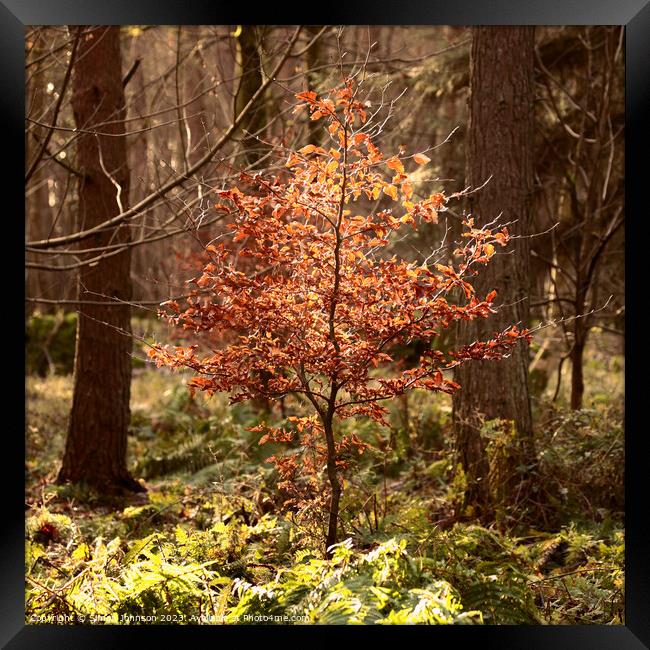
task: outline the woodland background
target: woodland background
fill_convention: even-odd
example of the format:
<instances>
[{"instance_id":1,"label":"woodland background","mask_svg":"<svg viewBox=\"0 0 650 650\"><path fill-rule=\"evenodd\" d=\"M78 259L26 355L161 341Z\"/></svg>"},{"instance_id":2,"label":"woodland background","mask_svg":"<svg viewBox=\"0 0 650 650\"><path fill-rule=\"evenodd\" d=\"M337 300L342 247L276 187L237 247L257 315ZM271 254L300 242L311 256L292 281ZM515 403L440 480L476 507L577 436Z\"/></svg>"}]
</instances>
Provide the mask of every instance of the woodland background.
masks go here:
<instances>
[{"instance_id":1,"label":"woodland background","mask_svg":"<svg viewBox=\"0 0 650 650\"><path fill-rule=\"evenodd\" d=\"M217 26L29 27L26 32L26 596L28 622L51 622L55 616L154 617L157 623L242 622L245 615L301 616L312 622L623 623L624 566L623 425L625 309L624 292L624 33L621 27L520 27ZM229 225L215 209L216 191L240 183L240 171L275 173L277 148L323 143L323 125L293 112L296 92L326 92L352 74L387 117L375 139L384 152L426 152L431 161L410 176L417 196L473 190L462 203L392 242L388 252L409 258L437 248L443 238L458 239L463 212L516 219L514 254L502 257L484 281L503 298L499 327L522 320L529 329L550 322L506 362L478 362L459 373L460 397L420 391L393 400L388 429L360 417L353 429L371 448L345 483L339 548L332 559L322 559L323 518L284 510L275 470L265 459L282 445L258 445L261 434L249 431L262 421L281 422L297 406L260 400L230 406L226 396L189 396L186 375L155 368L145 359L153 341L188 344L194 340L157 317L159 303L183 296L202 263L205 244ZM414 347L401 351L405 363L421 352ZM515 420L519 438L502 424Z\"/></svg>"}]
</instances>

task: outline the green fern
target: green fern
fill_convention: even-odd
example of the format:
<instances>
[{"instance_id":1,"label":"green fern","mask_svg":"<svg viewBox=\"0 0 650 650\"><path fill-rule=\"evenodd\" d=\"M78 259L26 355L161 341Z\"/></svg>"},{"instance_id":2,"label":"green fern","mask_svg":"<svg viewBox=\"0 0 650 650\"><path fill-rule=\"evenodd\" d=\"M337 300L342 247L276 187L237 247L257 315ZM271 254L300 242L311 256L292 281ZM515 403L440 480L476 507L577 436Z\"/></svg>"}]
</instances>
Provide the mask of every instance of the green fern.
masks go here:
<instances>
[{"instance_id":1,"label":"green fern","mask_svg":"<svg viewBox=\"0 0 650 650\"><path fill-rule=\"evenodd\" d=\"M256 617L269 616L281 620L299 617L301 621L319 624L441 624L482 622L478 612L464 613L458 595L451 585L444 581L428 581L406 549L406 540L391 539L366 554L360 554L353 551L349 542L339 544L331 561L301 556L302 561L291 568L281 572L272 582L262 585L253 585L244 581L235 581L234 590L239 601L230 611L226 620L232 623L246 622Z\"/></svg>"},{"instance_id":2,"label":"green fern","mask_svg":"<svg viewBox=\"0 0 650 650\"><path fill-rule=\"evenodd\" d=\"M169 453L146 456L137 463L135 473L148 480L175 473L195 473L210 465L215 464L215 455L209 448L209 442L204 435L193 434L175 450Z\"/></svg>"}]
</instances>

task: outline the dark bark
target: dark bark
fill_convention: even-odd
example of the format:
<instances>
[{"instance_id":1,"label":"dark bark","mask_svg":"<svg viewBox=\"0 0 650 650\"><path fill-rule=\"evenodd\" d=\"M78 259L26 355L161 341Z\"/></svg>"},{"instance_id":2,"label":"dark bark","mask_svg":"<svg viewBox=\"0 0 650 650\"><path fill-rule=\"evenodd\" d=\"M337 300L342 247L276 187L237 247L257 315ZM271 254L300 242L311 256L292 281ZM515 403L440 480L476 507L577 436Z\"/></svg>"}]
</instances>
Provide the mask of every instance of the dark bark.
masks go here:
<instances>
[{"instance_id":1,"label":"dark bark","mask_svg":"<svg viewBox=\"0 0 650 650\"><path fill-rule=\"evenodd\" d=\"M252 25L241 25L241 31L237 38L237 65L240 78L235 100L235 117L241 113L263 83L262 72L262 64L259 49L259 41L260 37L257 26ZM263 104L261 99L257 105L252 108L242 122L240 129L241 133L241 146L244 166L254 165L264 155L266 147L255 136L264 136L260 132L264 127L266 118ZM272 409L271 401L266 397L260 396L251 401L253 408L262 413L270 413ZM260 371L260 376L265 387L271 378L271 373L264 371Z\"/></svg>"},{"instance_id":2,"label":"dark bark","mask_svg":"<svg viewBox=\"0 0 650 650\"><path fill-rule=\"evenodd\" d=\"M308 90L319 92L319 80L322 74L316 69L322 64L323 58L321 43L322 36L306 51L306 74ZM322 144L324 130L319 121L315 121L309 120L308 124L309 130L309 142L317 146ZM322 27L317 25L307 25L306 29L308 37L311 40L318 34Z\"/></svg>"},{"instance_id":3,"label":"dark bark","mask_svg":"<svg viewBox=\"0 0 650 650\"><path fill-rule=\"evenodd\" d=\"M73 402L63 462L58 478L59 482L85 483L105 493L120 493L145 490L130 474L126 464L127 438L130 416L131 348L130 306L84 305L79 315L76 345ZM72 104L76 126L92 130L92 124L103 123L100 130L111 135L81 134L77 142L77 165L83 175L79 183L79 230L90 228L128 208L129 175L125 137L120 137L124 132L124 96L122 77L119 27L96 27L83 37L74 71ZM94 301L131 300L130 248L121 253L104 259L94 266L82 267L79 276L78 299L91 297ZM129 226L123 223L119 228L104 231L83 242L82 247L96 247L129 241Z\"/></svg>"},{"instance_id":4,"label":"dark bark","mask_svg":"<svg viewBox=\"0 0 650 650\"><path fill-rule=\"evenodd\" d=\"M582 408L583 397L584 393L583 364L584 348L585 348L584 341L576 341L571 352L572 373L571 380L571 408L575 410Z\"/></svg>"},{"instance_id":5,"label":"dark bark","mask_svg":"<svg viewBox=\"0 0 650 650\"><path fill-rule=\"evenodd\" d=\"M342 489L336 465L336 456L335 443L333 429L333 414L328 414L324 420L324 427L327 445L327 473L330 484L331 491L330 504L328 518L328 531L326 539L326 555L328 558L333 556L329 548L337 542L337 535L339 508L340 500Z\"/></svg>"},{"instance_id":6,"label":"dark bark","mask_svg":"<svg viewBox=\"0 0 650 650\"><path fill-rule=\"evenodd\" d=\"M584 378L583 367L584 353L588 337L589 327L586 317L578 317L573 322L573 345L570 352L571 367L572 371L571 376L571 386L570 405L573 410L581 409L583 404L584 390ZM583 314L586 302L586 295L584 291L579 291L576 297L575 308L575 314Z\"/></svg>"},{"instance_id":7,"label":"dark bark","mask_svg":"<svg viewBox=\"0 0 650 650\"><path fill-rule=\"evenodd\" d=\"M235 117L241 113L263 83L262 72L262 63L259 48L259 35L258 28L253 25L241 25L241 32L237 38L237 54L239 74L241 75L235 99ZM266 121L266 113L262 99L245 117L241 124L242 137L241 142L244 158L248 165L252 165L262 157L266 148L255 136L263 136L262 131Z\"/></svg>"},{"instance_id":8,"label":"dark bark","mask_svg":"<svg viewBox=\"0 0 650 650\"><path fill-rule=\"evenodd\" d=\"M500 222L517 221L508 227L512 235L530 235L530 204L533 181L532 132L534 39L534 29L529 27L479 27L474 29L470 61L470 90L466 172L468 184L476 188L492 177L486 186L469 197L468 210L479 225L490 222L501 214ZM498 361L475 361L458 367L455 380L463 387L453 396L454 421L458 460L464 471L467 481L464 506L472 506L476 514L487 521L492 517L493 509L489 481L489 467L485 442L480 434L481 418L514 420L516 453L511 460L510 480L519 480L515 468L518 464L534 462L533 430L527 377L528 347L521 345L516 347L509 358ZM527 239L515 239L509 247L511 254L499 252L473 282L478 294L483 295L497 288L499 312L490 318L466 323L460 330L461 343L489 338L497 331L519 322L527 323L529 303L529 247Z\"/></svg>"}]
</instances>

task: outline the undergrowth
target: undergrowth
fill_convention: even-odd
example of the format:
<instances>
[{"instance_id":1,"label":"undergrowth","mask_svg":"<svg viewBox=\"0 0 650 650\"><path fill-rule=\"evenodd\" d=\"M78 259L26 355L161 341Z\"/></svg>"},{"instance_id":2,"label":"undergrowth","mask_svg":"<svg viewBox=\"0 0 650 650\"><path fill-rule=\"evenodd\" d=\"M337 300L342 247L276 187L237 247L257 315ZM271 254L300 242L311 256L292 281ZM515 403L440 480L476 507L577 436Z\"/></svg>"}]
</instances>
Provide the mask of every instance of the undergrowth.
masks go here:
<instances>
[{"instance_id":1,"label":"undergrowth","mask_svg":"<svg viewBox=\"0 0 650 650\"><path fill-rule=\"evenodd\" d=\"M54 486L55 472L63 445L70 394L70 377L28 378L26 557L26 621L32 623L209 623L550 624L624 624L624 552L622 483L623 441L620 412L605 403L576 413L546 406L538 439L539 471L549 504L544 518L512 528L485 528L469 518L455 518L449 505L455 497L448 403L417 394L394 407L388 433L365 421L356 422L355 433L372 446L355 473L346 477L341 520L342 540L331 560L322 559L323 518L304 519L284 507L274 468L264 460L276 450L273 443L260 447L259 434L248 431L261 417L244 404L231 407L219 396L208 402L191 398L176 376L148 370L136 373L133 390L130 465L135 476L145 480L148 490L145 499L109 502L79 486Z\"/></svg>"}]
</instances>

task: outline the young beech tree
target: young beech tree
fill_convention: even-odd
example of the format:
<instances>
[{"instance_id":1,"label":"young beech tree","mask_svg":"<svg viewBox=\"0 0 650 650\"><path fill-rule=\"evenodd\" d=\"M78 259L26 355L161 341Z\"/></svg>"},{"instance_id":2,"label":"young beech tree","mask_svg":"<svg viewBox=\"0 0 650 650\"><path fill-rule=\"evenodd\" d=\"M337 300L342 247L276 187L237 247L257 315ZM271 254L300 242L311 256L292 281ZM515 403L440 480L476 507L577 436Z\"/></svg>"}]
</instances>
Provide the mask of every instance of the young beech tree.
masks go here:
<instances>
[{"instance_id":1,"label":"young beech tree","mask_svg":"<svg viewBox=\"0 0 650 650\"><path fill-rule=\"evenodd\" d=\"M218 208L234 215L230 236L207 246L211 260L204 268L184 309L174 302L166 303L168 318L190 331L228 334L222 345L199 357L196 345L172 348L156 345L148 353L158 365L192 368L198 374L189 381L192 390L229 392L232 403L261 397L279 399L290 394L300 396L314 410L310 416L289 418L293 424L279 429L262 424L254 430L266 432L261 441L297 441L303 454L274 458L284 486L304 508L308 497L324 506L327 517L326 550L337 541L337 527L342 486L341 472L366 445L354 435L342 436L336 422L363 415L384 424L387 410L381 403L414 388L451 393L461 387L446 377L445 372L470 359L498 359L508 354L520 339L529 339L528 332L512 325L492 337L443 354L430 346L441 331L457 322L489 317L496 291L478 297L468 279L508 241L507 228L495 231L466 219L463 244L454 251L454 264L445 265L432 258L443 255L442 248L423 262L413 263L384 253L392 234L402 227L417 227L418 220L434 222L448 199L440 192L416 202L405 166L410 160L396 156L385 158L372 141L365 103L357 99L358 88L349 80L322 100L312 91L297 94L313 120L325 119L333 147L327 149L311 144L289 154L283 174L273 177L242 175L242 187L255 188L247 193L236 187L222 192ZM391 350L415 340L428 344L414 366L406 370L393 360ZM324 466L330 489L323 494L315 479ZM424 154L414 154L412 161L420 166L430 161Z\"/></svg>"}]
</instances>

